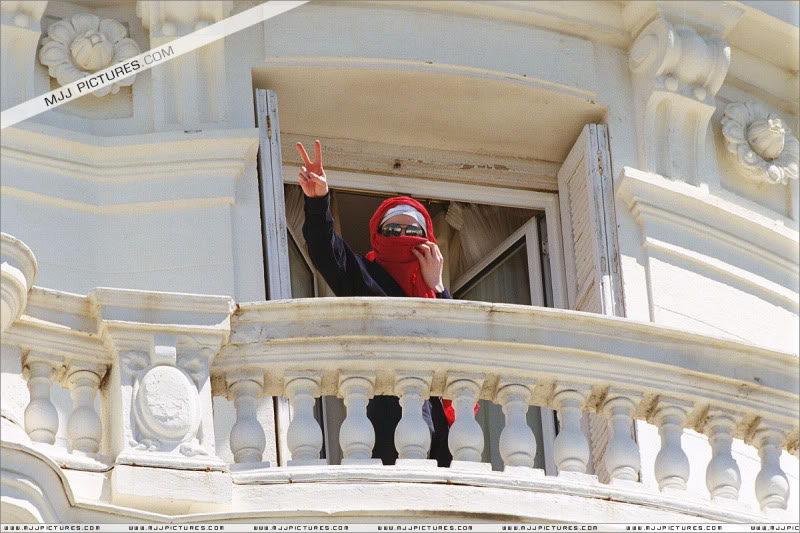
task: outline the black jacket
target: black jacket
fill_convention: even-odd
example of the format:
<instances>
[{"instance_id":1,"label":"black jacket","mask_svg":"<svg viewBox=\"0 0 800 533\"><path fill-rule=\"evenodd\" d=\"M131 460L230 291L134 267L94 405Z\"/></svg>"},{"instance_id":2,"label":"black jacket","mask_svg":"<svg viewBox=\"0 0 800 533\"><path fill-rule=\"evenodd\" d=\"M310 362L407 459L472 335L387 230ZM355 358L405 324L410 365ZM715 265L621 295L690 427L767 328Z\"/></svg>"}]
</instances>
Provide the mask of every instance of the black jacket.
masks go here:
<instances>
[{"instance_id":1,"label":"black jacket","mask_svg":"<svg viewBox=\"0 0 800 533\"><path fill-rule=\"evenodd\" d=\"M303 234L308 246L308 251L313 264L337 296L381 296L402 297L407 296L398 284L380 265L354 253L339 235L334 232L334 223L330 210L330 197L326 196L318 198L305 197L305 219ZM372 457L381 458L384 464L393 465L398 456L394 443L394 431L402 415L402 410L395 396L376 396L369 403L367 412L377 435ZM447 445L448 427L440 399L433 396L423 407L423 417L431 430L432 438L430 457L437 460L439 466L449 466L452 459ZM447 288L441 293L436 293L437 298L452 298Z\"/></svg>"}]
</instances>

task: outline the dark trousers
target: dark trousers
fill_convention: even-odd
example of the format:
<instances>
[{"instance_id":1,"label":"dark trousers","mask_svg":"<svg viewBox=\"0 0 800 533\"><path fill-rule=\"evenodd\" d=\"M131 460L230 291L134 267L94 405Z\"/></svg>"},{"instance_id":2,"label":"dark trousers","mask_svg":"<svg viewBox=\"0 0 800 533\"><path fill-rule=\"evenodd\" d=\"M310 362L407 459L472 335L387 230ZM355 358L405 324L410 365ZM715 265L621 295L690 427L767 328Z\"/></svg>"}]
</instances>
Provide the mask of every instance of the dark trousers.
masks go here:
<instances>
[{"instance_id":1,"label":"dark trousers","mask_svg":"<svg viewBox=\"0 0 800 533\"><path fill-rule=\"evenodd\" d=\"M375 432L375 445L373 449L372 457L381 459L384 465L394 465L398 456L394 443L395 430L402 416L402 409L396 396L375 396L367 405L367 415L373 425ZM452 459L447 443L449 430L440 399L434 396L423 404L423 418L427 423L432 436L431 448L429 457L436 460L440 467L448 467Z\"/></svg>"}]
</instances>

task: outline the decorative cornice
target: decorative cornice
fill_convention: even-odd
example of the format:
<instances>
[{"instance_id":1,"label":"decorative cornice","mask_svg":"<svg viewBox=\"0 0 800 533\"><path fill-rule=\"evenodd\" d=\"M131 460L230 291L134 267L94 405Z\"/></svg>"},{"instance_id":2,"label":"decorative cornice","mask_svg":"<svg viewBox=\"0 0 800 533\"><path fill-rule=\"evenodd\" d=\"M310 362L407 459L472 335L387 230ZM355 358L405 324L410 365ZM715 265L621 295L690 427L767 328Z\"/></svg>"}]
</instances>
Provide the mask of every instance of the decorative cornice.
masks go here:
<instances>
[{"instance_id":1,"label":"decorative cornice","mask_svg":"<svg viewBox=\"0 0 800 533\"><path fill-rule=\"evenodd\" d=\"M136 42L127 36L127 29L119 22L110 18L102 19L94 14L85 13L74 15L68 19L62 19L50 25L39 53L39 59L42 64L48 67L50 76L57 79L62 86L71 83L92 73L140 54L141 50ZM115 94L123 87L132 85L137 77L135 73L118 79L114 83L91 93L96 97L101 97L110 93Z\"/></svg>"},{"instance_id":2,"label":"decorative cornice","mask_svg":"<svg viewBox=\"0 0 800 533\"><path fill-rule=\"evenodd\" d=\"M2 143L3 195L101 214L162 209L181 209L217 204L231 204L235 202L236 180L255 164L258 145L258 133L256 129L206 131L194 134L175 132L131 136L123 138L67 133L59 129L38 124L4 129ZM43 179L27 180L19 168L35 170Z\"/></svg>"},{"instance_id":3,"label":"decorative cornice","mask_svg":"<svg viewBox=\"0 0 800 533\"><path fill-rule=\"evenodd\" d=\"M800 159L800 144L785 122L773 113L769 113L764 105L751 101L730 103L725 108L722 120L722 132L726 140L728 151L736 155L739 163L747 175L757 181L765 181L772 184L786 184L791 180L798 180L798 159Z\"/></svg>"}]
</instances>

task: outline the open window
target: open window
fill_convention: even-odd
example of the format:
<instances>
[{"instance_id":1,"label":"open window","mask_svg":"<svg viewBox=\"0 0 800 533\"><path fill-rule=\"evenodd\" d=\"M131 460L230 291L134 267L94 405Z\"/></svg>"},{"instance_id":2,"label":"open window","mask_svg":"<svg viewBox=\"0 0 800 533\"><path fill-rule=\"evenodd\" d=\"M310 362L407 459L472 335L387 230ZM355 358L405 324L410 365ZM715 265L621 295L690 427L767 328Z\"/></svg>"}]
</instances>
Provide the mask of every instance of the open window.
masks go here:
<instances>
[{"instance_id":1,"label":"open window","mask_svg":"<svg viewBox=\"0 0 800 533\"><path fill-rule=\"evenodd\" d=\"M613 292L619 283L612 223L608 222L610 183L608 172L607 140L603 126L588 125L559 172L559 194L481 185L474 181L454 183L405 175L378 175L366 172L326 169L332 186L331 204L337 232L360 255L369 250L368 222L376 207L386 198L404 193L423 201L433 217L436 235L445 258L444 282L456 298L585 310L618 309L619 295ZM257 90L261 142L260 165L266 279L270 298L333 296L328 287L312 267L302 238L303 198L297 182L297 165L282 160L276 97L271 91ZM551 409L531 407L527 419L538 439L536 466L556 475L551 449L558 424ZM324 454L332 465L339 463L338 429L345 412L337 398L324 398L319 411L325 442ZM501 408L485 401L478 418L486 439L484 460L497 469L502 465L497 444L504 422ZM290 419L288 403L276 398L277 429L281 465L286 463L285 433ZM595 461L604 445L601 420L596 420L593 428L585 428L591 435ZM348 168L342 155L350 146L344 141L338 148L340 168ZM605 234L592 231L602 222ZM595 281L596 292L589 285L589 278ZM337 141L329 140L326 150ZM600 305L591 296L603 299ZM293 135L306 143L309 139Z\"/></svg>"}]
</instances>

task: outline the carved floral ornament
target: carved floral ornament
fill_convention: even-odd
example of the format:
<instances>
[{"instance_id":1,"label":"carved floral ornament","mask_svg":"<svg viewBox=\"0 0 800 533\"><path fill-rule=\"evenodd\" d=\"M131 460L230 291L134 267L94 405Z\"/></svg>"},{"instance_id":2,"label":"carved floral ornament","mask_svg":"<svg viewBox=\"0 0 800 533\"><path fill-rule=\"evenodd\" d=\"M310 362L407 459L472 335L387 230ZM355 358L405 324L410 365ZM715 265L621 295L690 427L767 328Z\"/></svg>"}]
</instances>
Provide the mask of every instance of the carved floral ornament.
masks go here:
<instances>
[{"instance_id":1,"label":"carved floral ornament","mask_svg":"<svg viewBox=\"0 0 800 533\"><path fill-rule=\"evenodd\" d=\"M749 171L751 176L758 180L774 184L787 184L789 179L798 180L798 159L800 155L800 144L785 123L775 113L768 113L764 106L753 101L729 103L725 108L722 122L722 131L727 143L728 150L738 156L739 163Z\"/></svg>"},{"instance_id":2,"label":"carved floral ornament","mask_svg":"<svg viewBox=\"0 0 800 533\"><path fill-rule=\"evenodd\" d=\"M127 30L121 23L112 19L102 19L92 14L78 14L66 19L61 20L50 25L39 54L39 59L42 64L48 67L50 76L55 78L63 86L116 63L133 57L141 53L137 43L127 36ZM97 97L119 92L120 87L133 85L136 75L132 74L92 93Z\"/></svg>"}]
</instances>

